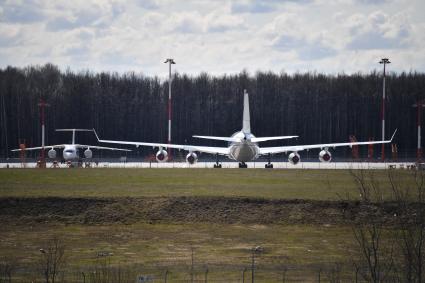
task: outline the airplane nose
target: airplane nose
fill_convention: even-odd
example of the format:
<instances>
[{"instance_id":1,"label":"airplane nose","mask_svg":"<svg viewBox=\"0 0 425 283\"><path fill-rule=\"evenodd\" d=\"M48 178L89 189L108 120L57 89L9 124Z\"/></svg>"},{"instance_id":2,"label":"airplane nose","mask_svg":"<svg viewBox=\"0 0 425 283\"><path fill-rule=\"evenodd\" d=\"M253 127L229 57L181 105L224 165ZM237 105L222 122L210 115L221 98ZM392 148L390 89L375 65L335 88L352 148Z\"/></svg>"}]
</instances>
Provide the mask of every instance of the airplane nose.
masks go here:
<instances>
[{"instance_id":1,"label":"airplane nose","mask_svg":"<svg viewBox=\"0 0 425 283\"><path fill-rule=\"evenodd\" d=\"M64 152L64 159L70 159L74 158L74 154L71 152Z\"/></svg>"}]
</instances>

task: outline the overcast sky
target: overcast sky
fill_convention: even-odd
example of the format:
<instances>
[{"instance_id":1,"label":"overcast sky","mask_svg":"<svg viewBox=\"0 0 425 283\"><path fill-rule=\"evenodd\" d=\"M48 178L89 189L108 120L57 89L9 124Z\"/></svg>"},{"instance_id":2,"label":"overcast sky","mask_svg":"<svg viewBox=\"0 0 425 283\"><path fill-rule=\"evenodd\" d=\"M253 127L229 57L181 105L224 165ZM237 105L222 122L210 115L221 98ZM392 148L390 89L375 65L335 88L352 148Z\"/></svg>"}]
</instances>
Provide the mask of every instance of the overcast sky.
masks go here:
<instances>
[{"instance_id":1,"label":"overcast sky","mask_svg":"<svg viewBox=\"0 0 425 283\"><path fill-rule=\"evenodd\" d=\"M174 58L177 64L172 69L182 73L195 74L206 72L213 74L236 73L244 69L251 73L258 71L293 72L315 71L329 73L339 73L368 72L374 69L383 69L377 62L383 57L389 57L392 62L388 68L392 71L425 71L425 0L419 0L223 0L140 0L136 1L90 0L57 1L53 0L38 1L0 0L0 67L53 63L62 69L119 72L133 71L147 75L163 77L167 75L167 66L163 63L165 58Z\"/></svg>"}]
</instances>

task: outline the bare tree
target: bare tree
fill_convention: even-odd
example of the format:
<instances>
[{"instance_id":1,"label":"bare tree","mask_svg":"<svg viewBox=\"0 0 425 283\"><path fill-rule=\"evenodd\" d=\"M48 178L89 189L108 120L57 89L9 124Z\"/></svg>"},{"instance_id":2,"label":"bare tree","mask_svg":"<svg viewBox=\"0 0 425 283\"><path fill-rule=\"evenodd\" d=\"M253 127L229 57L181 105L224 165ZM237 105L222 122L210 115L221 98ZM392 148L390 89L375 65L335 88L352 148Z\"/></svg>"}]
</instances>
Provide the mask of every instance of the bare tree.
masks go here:
<instances>
[{"instance_id":1,"label":"bare tree","mask_svg":"<svg viewBox=\"0 0 425 283\"><path fill-rule=\"evenodd\" d=\"M57 279L64 266L65 262L65 248L63 244L60 239L55 237L53 240L48 243L46 248L40 248L40 252L41 256L39 262L43 276L46 283L53 283L57 282Z\"/></svg>"},{"instance_id":2,"label":"bare tree","mask_svg":"<svg viewBox=\"0 0 425 283\"><path fill-rule=\"evenodd\" d=\"M354 265L359 275L366 281L375 283L384 282L394 273L394 246L392 241L387 235L386 229L381 219L376 219L371 215L367 222L353 223L352 229L355 241L359 249L358 259L354 261ZM349 171L356 181L361 203L371 205L379 206L384 200L381 188L375 178L371 170L367 174L364 170Z\"/></svg>"},{"instance_id":3,"label":"bare tree","mask_svg":"<svg viewBox=\"0 0 425 283\"><path fill-rule=\"evenodd\" d=\"M338 283L342 282L341 276L342 270L342 264L340 263L333 263L326 271L326 276L328 280L328 282L333 283Z\"/></svg>"},{"instance_id":4,"label":"bare tree","mask_svg":"<svg viewBox=\"0 0 425 283\"><path fill-rule=\"evenodd\" d=\"M425 177L423 171L414 171L407 174L408 180L405 180L405 173L401 175L391 169L388 174L393 194L394 199L397 205L397 219L396 228L394 231L394 238L395 238L401 253L401 263L400 272L403 281L410 282L424 282L425 260L424 256L425 252Z\"/></svg>"},{"instance_id":5,"label":"bare tree","mask_svg":"<svg viewBox=\"0 0 425 283\"><path fill-rule=\"evenodd\" d=\"M0 283L11 283L12 281L12 275L16 267L16 264L14 260L12 258L12 260L4 258L1 258L0 261Z\"/></svg>"}]
</instances>

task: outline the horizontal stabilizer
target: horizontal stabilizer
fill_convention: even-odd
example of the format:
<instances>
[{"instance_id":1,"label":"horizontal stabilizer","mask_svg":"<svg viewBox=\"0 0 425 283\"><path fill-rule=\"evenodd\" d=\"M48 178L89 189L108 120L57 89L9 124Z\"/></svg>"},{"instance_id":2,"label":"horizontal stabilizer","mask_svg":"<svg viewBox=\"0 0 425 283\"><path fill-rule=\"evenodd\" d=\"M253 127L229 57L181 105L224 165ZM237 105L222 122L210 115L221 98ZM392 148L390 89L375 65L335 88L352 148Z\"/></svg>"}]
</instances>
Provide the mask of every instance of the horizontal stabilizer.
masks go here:
<instances>
[{"instance_id":1,"label":"horizontal stabilizer","mask_svg":"<svg viewBox=\"0 0 425 283\"><path fill-rule=\"evenodd\" d=\"M214 140L217 140L229 142L240 142L240 140L239 138L229 137L225 137L209 136L199 136L195 135L192 137L198 138Z\"/></svg>"},{"instance_id":2,"label":"horizontal stabilizer","mask_svg":"<svg viewBox=\"0 0 425 283\"><path fill-rule=\"evenodd\" d=\"M83 131L94 131L91 129L57 129L54 131L64 131L64 132L66 131L70 132Z\"/></svg>"},{"instance_id":3,"label":"horizontal stabilizer","mask_svg":"<svg viewBox=\"0 0 425 283\"><path fill-rule=\"evenodd\" d=\"M259 137L251 138L251 141L256 143L258 142L262 142L274 140L280 140L287 139L296 138L299 136L276 136L272 137Z\"/></svg>"}]
</instances>

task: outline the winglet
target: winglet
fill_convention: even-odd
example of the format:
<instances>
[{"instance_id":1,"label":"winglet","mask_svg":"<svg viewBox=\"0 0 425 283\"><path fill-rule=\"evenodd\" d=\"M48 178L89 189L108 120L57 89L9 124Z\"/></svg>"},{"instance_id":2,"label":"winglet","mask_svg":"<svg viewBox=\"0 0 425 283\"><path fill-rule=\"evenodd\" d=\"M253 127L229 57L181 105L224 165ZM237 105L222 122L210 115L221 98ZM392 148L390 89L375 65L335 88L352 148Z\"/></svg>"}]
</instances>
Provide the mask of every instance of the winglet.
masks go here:
<instances>
[{"instance_id":1,"label":"winglet","mask_svg":"<svg viewBox=\"0 0 425 283\"><path fill-rule=\"evenodd\" d=\"M94 133L98 141L99 143L100 141L100 140L94 128L92 130Z\"/></svg>"},{"instance_id":2,"label":"winglet","mask_svg":"<svg viewBox=\"0 0 425 283\"><path fill-rule=\"evenodd\" d=\"M391 141L392 141L397 131L397 130L396 128L390 140Z\"/></svg>"}]
</instances>

